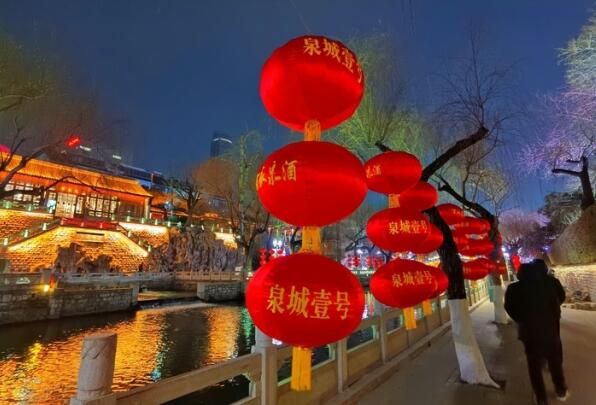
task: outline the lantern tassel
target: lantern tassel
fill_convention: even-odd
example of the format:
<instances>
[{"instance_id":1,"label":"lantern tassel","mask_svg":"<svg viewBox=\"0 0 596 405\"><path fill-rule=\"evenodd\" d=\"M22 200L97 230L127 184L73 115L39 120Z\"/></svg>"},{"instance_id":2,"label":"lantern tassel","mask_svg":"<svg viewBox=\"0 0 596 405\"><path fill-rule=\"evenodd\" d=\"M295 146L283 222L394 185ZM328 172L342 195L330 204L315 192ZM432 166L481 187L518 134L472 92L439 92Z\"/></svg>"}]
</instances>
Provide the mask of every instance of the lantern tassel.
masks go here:
<instances>
[{"instance_id":1,"label":"lantern tassel","mask_svg":"<svg viewBox=\"0 0 596 405\"><path fill-rule=\"evenodd\" d=\"M307 348L297 347L293 347L292 354L292 361L291 389L295 391L307 391L311 389L311 350Z\"/></svg>"},{"instance_id":2,"label":"lantern tassel","mask_svg":"<svg viewBox=\"0 0 596 405\"><path fill-rule=\"evenodd\" d=\"M471 283L471 287L472 289L476 289L477 287L477 282L476 280L472 280Z\"/></svg>"},{"instance_id":3,"label":"lantern tassel","mask_svg":"<svg viewBox=\"0 0 596 405\"><path fill-rule=\"evenodd\" d=\"M406 330L409 330L416 329L416 322L414 308L412 307L407 307L409 308L404 308L402 311L404 315L405 323Z\"/></svg>"},{"instance_id":4,"label":"lantern tassel","mask_svg":"<svg viewBox=\"0 0 596 405\"><path fill-rule=\"evenodd\" d=\"M429 316L433 313L431 301L429 300L424 300L422 304L423 308L423 312L425 316Z\"/></svg>"}]
</instances>

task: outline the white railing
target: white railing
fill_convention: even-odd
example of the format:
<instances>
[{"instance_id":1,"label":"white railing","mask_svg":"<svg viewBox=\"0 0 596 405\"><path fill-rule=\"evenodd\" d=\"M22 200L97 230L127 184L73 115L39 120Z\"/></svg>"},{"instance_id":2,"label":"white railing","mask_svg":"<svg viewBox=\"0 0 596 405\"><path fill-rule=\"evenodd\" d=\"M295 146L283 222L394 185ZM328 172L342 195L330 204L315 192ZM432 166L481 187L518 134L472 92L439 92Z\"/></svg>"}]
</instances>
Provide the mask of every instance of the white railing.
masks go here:
<instances>
[{"instance_id":1,"label":"white railing","mask_svg":"<svg viewBox=\"0 0 596 405\"><path fill-rule=\"evenodd\" d=\"M388 326L403 314L400 309L392 309L363 320L355 333L367 329L372 329L372 339L363 342L354 347L348 348L348 337L328 346L331 358L313 366L312 373L313 387L311 391L298 393L290 390L289 378L279 381L279 370L291 356L291 347L273 345L272 340L257 329L252 353L214 365L185 373L127 391L98 395L98 381L79 377L77 396L71 400L71 404L106 405L138 404L149 405L166 402L244 374L251 382L250 394L238 403L270 405L296 403L322 403L341 393L365 376L370 371L395 359L407 350L418 350L425 343L441 333L438 329L446 330L450 318L445 296L434 299L434 309L432 315L419 317L417 329L407 331L401 326L392 329ZM486 298L487 289L484 281L478 283L478 288L470 288L470 306L474 305ZM106 393L111 391L111 379L102 385ZM93 366L82 359L80 371ZM114 358L105 366L113 368ZM415 312L421 315L421 309L418 305ZM94 372L95 377L102 373Z\"/></svg>"},{"instance_id":2,"label":"white railing","mask_svg":"<svg viewBox=\"0 0 596 405\"><path fill-rule=\"evenodd\" d=\"M202 271L198 271L194 272L174 272L176 280L197 281L242 281L242 271L222 271L218 272Z\"/></svg>"},{"instance_id":3,"label":"white railing","mask_svg":"<svg viewBox=\"0 0 596 405\"><path fill-rule=\"evenodd\" d=\"M0 288L10 286L21 286L38 285L42 283L42 278L40 273L0 273Z\"/></svg>"}]
</instances>

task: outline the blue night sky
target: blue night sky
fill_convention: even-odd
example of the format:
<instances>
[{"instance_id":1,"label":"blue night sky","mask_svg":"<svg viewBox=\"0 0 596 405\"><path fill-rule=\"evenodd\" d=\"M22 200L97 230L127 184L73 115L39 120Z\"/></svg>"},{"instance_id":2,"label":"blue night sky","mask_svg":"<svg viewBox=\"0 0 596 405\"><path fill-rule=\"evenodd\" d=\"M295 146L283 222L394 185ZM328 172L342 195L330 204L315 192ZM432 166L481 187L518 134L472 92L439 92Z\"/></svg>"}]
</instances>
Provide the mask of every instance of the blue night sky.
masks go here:
<instances>
[{"instance_id":1,"label":"blue night sky","mask_svg":"<svg viewBox=\"0 0 596 405\"><path fill-rule=\"evenodd\" d=\"M103 109L114 116L130 120L131 138L127 143L134 150L132 163L147 169L165 171L205 159L209 152L209 141L215 129L234 135L249 129L257 129L272 136L267 143L275 147L286 140L287 131L267 117L258 94L259 73L263 62L274 48L307 31L346 40L356 35L378 32L388 33L396 40L413 103L426 103L432 94L424 84L428 75L436 71L445 58L464 54L471 26L480 27L487 33L486 44L507 63L518 62L521 97L531 99L538 93L554 91L563 85L563 68L557 64L557 50L578 33L595 3L591 0L512 0L490 1L466 0L449 1L439 0L308 0L118 1L0 0L0 32L59 61L66 66L77 84L98 94ZM531 179L526 181L530 193L518 197L514 204L536 209L544 193L556 184Z\"/></svg>"}]
</instances>

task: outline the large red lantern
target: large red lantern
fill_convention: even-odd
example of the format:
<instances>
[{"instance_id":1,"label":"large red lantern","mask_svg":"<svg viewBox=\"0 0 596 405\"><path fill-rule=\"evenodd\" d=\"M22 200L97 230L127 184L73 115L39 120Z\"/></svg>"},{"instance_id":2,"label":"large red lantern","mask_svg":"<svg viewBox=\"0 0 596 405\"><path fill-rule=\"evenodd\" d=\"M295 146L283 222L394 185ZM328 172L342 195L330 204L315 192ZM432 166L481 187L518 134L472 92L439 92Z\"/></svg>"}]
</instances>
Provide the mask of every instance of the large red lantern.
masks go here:
<instances>
[{"instance_id":1,"label":"large red lantern","mask_svg":"<svg viewBox=\"0 0 596 405\"><path fill-rule=\"evenodd\" d=\"M339 263L320 255L308 253L300 253L278 258L268 263L257 271L249 283L246 292L246 306L256 326L266 334L293 346L292 375L292 389L302 390L310 388L311 348L334 342L351 334L358 326L361 320L364 308L364 293L359 281L354 275Z\"/></svg>"},{"instance_id":2,"label":"large red lantern","mask_svg":"<svg viewBox=\"0 0 596 405\"><path fill-rule=\"evenodd\" d=\"M395 259L380 267L373 275L370 280L370 290L377 300L386 305L401 308L403 311L406 322L405 323L407 329L412 329L416 327L413 306L416 305L429 298L435 291L437 287L437 282L432 275L432 268L422 263L413 260Z\"/></svg>"},{"instance_id":3,"label":"large red lantern","mask_svg":"<svg viewBox=\"0 0 596 405\"><path fill-rule=\"evenodd\" d=\"M497 270L497 264L493 261L487 258L483 257L478 257L480 258L475 259L476 262L482 265L486 268L488 273L489 273L493 272Z\"/></svg>"},{"instance_id":4,"label":"large red lantern","mask_svg":"<svg viewBox=\"0 0 596 405\"><path fill-rule=\"evenodd\" d=\"M436 189L426 182L421 181L412 187L398 194L396 198L393 200L396 207L421 211L433 207L437 202L439 197Z\"/></svg>"},{"instance_id":5,"label":"large red lantern","mask_svg":"<svg viewBox=\"0 0 596 405\"><path fill-rule=\"evenodd\" d=\"M422 167L420 162L414 155L400 151L388 151L375 156L368 160L364 165L368 187L373 191L384 194L398 194L414 186L420 179L422 172Z\"/></svg>"},{"instance_id":6,"label":"large red lantern","mask_svg":"<svg viewBox=\"0 0 596 405\"><path fill-rule=\"evenodd\" d=\"M332 128L350 117L358 106L364 91L364 76L356 57L353 52L340 42L321 36L310 35L295 38L274 51L264 65L261 73L260 90L261 98L267 111L283 125L297 131L303 131L305 122L312 120L320 121L322 130Z\"/></svg>"},{"instance_id":7,"label":"large red lantern","mask_svg":"<svg viewBox=\"0 0 596 405\"><path fill-rule=\"evenodd\" d=\"M272 153L262 165L257 176L256 187L260 200L265 208L274 216L285 222L299 226L322 226L339 221L354 211L366 197L367 189L363 167L357 157L342 147L333 143L304 141L290 144Z\"/></svg>"},{"instance_id":8,"label":"large red lantern","mask_svg":"<svg viewBox=\"0 0 596 405\"><path fill-rule=\"evenodd\" d=\"M443 234L435 225L429 224L430 228L430 232L424 241L420 244L414 246L410 249L413 253L420 254L426 254L436 250L443 244Z\"/></svg>"},{"instance_id":9,"label":"large red lantern","mask_svg":"<svg viewBox=\"0 0 596 405\"><path fill-rule=\"evenodd\" d=\"M469 256L474 256L487 255L492 252L494 248L493 244L487 241L481 240L469 239L468 243L460 248L458 246L458 250L462 255Z\"/></svg>"},{"instance_id":10,"label":"large red lantern","mask_svg":"<svg viewBox=\"0 0 596 405\"><path fill-rule=\"evenodd\" d=\"M449 225L451 225L461 221L465 219L464 211L462 208L450 203L446 203L437 206L437 211L438 209L439 214L445 222Z\"/></svg>"},{"instance_id":11,"label":"large red lantern","mask_svg":"<svg viewBox=\"0 0 596 405\"><path fill-rule=\"evenodd\" d=\"M423 243L428 236L431 230L430 224L426 217L420 213L399 208L388 208L374 214L369 220L366 227L367 236L371 241L381 249L396 252L408 251Z\"/></svg>"}]
</instances>

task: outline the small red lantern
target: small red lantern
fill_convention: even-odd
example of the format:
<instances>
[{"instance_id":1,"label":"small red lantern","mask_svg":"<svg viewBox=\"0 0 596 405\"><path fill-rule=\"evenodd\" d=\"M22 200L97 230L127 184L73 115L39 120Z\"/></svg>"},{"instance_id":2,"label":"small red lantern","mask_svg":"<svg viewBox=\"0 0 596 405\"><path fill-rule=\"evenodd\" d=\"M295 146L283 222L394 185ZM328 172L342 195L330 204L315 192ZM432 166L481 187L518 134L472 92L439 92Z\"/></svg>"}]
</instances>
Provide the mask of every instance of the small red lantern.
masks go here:
<instances>
[{"instance_id":1,"label":"small red lantern","mask_svg":"<svg viewBox=\"0 0 596 405\"><path fill-rule=\"evenodd\" d=\"M490 231L490 223L483 219L471 217L466 217L461 221L453 224L454 229L460 232L467 234L481 234Z\"/></svg>"},{"instance_id":2,"label":"small red lantern","mask_svg":"<svg viewBox=\"0 0 596 405\"><path fill-rule=\"evenodd\" d=\"M498 262L497 264L497 268L498 274L503 275L507 275L507 268L506 264L502 262Z\"/></svg>"},{"instance_id":3,"label":"small red lantern","mask_svg":"<svg viewBox=\"0 0 596 405\"><path fill-rule=\"evenodd\" d=\"M352 273L339 263L320 255L308 253L299 253L278 258L268 263L257 271L249 283L246 292L246 306L256 326L266 334L283 342L294 346L292 364L292 389L307 390L310 383L311 353L312 348L337 341L351 334L360 324L364 308L364 293L359 281Z\"/></svg>"},{"instance_id":4,"label":"small red lantern","mask_svg":"<svg viewBox=\"0 0 596 405\"><path fill-rule=\"evenodd\" d=\"M285 222L299 226L323 226L339 221L354 211L366 197L367 189L363 167L358 158L341 146L332 143L304 141L290 144L272 153L262 165L257 176L256 187L260 200L265 208L274 216Z\"/></svg>"},{"instance_id":5,"label":"small red lantern","mask_svg":"<svg viewBox=\"0 0 596 405\"><path fill-rule=\"evenodd\" d=\"M259 262L260 266L262 266L267 263L266 254L266 249L264 248L260 248L259 251Z\"/></svg>"},{"instance_id":6,"label":"small red lantern","mask_svg":"<svg viewBox=\"0 0 596 405\"><path fill-rule=\"evenodd\" d=\"M420 178L422 173L422 167L420 162L414 155L400 151L388 151L375 156L368 160L364 165L368 187L373 191L384 194L398 194L416 185Z\"/></svg>"},{"instance_id":7,"label":"small red lantern","mask_svg":"<svg viewBox=\"0 0 596 405\"><path fill-rule=\"evenodd\" d=\"M426 254L436 250L443 244L443 233L435 226L429 223L430 227L430 232L424 241L420 244L412 247L411 250L413 253L420 254Z\"/></svg>"},{"instance_id":8,"label":"small red lantern","mask_svg":"<svg viewBox=\"0 0 596 405\"><path fill-rule=\"evenodd\" d=\"M356 255L354 258L354 265L356 268L360 268L361 266L361 259L359 255Z\"/></svg>"},{"instance_id":9,"label":"small red lantern","mask_svg":"<svg viewBox=\"0 0 596 405\"><path fill-rule=\"evenodd\" d=\"M421 181L412 187L398 194L397 198L394 200L398 207L406 209L411 209L421 211L433 207L437 202L439 197L436 189L426 182Z\"/></svg>"},{"instance_id":10,"label":"small red lantern","mask_svg":"<svg viewBox=\"0 0 596 405\"><path fill-rule=\"evenodd\" d=\"M374 296L382 303L389 306L401 308L404 314L406 329L412 329L416 327L415 318L413 308L414 306L427 299L434 293L437 287L437 282L431 273L432 268L422 263L412 260L395 259L380 267L373 275L370 280L370 289Z\"/></svg>"},{"instance_id":11,"label":"small red lantern","mask_svg":"<svg viewBox=\"0 0 596 405\"><path fill-rule=\"evenodd\" d=\"M3 154L10 154L11 152L10 148L7 146L3 144L0 144L0 153Z\"/></svg>"},{"instance_id":12,"label":"small red lantern","mask_svg":"<svg viewBox=\"0 0 596 405\"><path fill-rule=\"evenodd\" d=\"M511 260L516 273L517 272L518 272L521 265L521 261L519 255L515 254L511 256Z\"/></svg>"},{"instance_id":13,"label":"small red lantern","mask_svg":"<svg viewBox=\"0 0 596 405\"><path fill-rule=\"evenodd\" d=\"M426 217L422 214L417 212L404 210L400 208L388 208L374 214L369 220L366 227L366 231L368 238L380 248L386 250L394 252L399 252L408 251L423 243L428 236L431 230L430 224Z\"/></svg>"},{"instance_id":14,"label":"small red lantern","mask_svg":"<svg viewBox=\"0 0 596 405\"><path fill-rule=\"evenodd\" d=\"M274 51L264 65L261 73L260 94L266 110L283 125L297 131L303 131L305 123L310 120L319 120L322 130L334 127L350 117L359 105L364 91L364 76L354 53L340 42L321 36L310 35L295 38Z\"/></svg>"},{"instance_id":15,"label":"small red lantern","mask_svg":"<svg viewBox=\"0 0 596 405\"><path fill-rule=\"evenodd\" d=\"M461 221L465 219L464 211L462 208L450 203L446 203L437 206L439 214L445 222L449 225L451 225Z\"/></svg>"}]
</instances>

